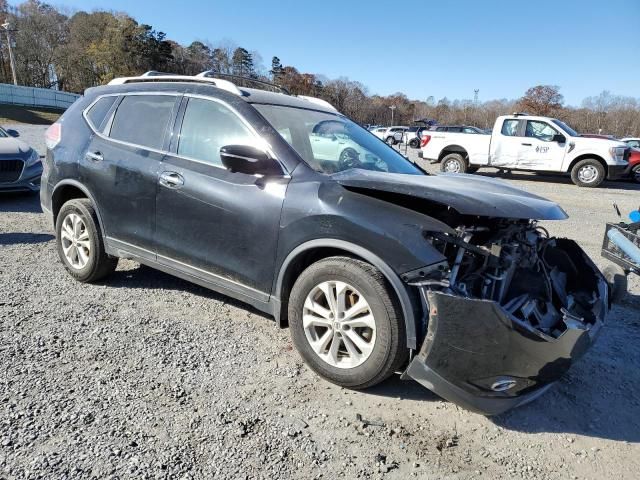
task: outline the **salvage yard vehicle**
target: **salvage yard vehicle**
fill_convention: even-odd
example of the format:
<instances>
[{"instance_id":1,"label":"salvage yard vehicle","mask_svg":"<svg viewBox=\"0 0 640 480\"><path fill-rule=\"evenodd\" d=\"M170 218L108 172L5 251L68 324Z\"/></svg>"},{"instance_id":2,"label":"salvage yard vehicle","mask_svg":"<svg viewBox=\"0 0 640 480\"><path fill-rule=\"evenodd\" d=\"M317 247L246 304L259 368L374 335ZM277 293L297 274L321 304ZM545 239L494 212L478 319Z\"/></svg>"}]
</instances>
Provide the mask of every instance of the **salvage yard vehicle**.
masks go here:
<instances>
[{"instance_id":1,"label":"salvage yard vehicle","mask_svg":"<svg viewBox=\"0 0 640 480\"><path fill-rule=\"evenodd\" d=\"M18 139L19 133L14 130L5 130L0 127L0 191L7 192L37 192L40 187L40 181L42 170L42 164L37 151Z\"/></svg>"},{"instance_id":2,"label":"salvage yard vehicle","mask_svg":"<svg viewBox=\"0 0 640 480\"><path fill-rule=\"evenodd\" d=\"M299 354L316 373L341 386L357 389L373 386L399 371L453 402L483 414L497 414L536 398L560 378L590 348L609 310L608 285L599 270L574 241L552 237L536 222L568 218L558 204L492 179L467 175L429 175L320 99L236 86L218 74L206 72L197 76L144 76L115 79L107 86L88 89L46 133L47 151L41 196L41 206L55 228L59 259L72 277L82 282L94 282L114 271L119 258L129 258L246 302L274 317L278 326L288 326ZM315 135L345 139L358 146L358 154L341 157L337 148L320 156L312 144Z\"/></svg>"},{"instance_id":3,"label":"salvage yard vehicle","mask_svg":"<svg viewBox=\"0 0 640 480\"><path fill-rule=\"evenodd\" d=\"M419 152L419 157L441 164L441 171L453 173L473 173L482 167L491 167L509 171L514 170L569 173L574 184L583 187L597 187L606 179L613 180L623 178L628 174L627 170L630 148L621 141L581 136L562 121L552 118L517 114L497 117L492 135L466 135L461 133L429 132L423 140L424 145Z\"/></svg>"}]
</instances>

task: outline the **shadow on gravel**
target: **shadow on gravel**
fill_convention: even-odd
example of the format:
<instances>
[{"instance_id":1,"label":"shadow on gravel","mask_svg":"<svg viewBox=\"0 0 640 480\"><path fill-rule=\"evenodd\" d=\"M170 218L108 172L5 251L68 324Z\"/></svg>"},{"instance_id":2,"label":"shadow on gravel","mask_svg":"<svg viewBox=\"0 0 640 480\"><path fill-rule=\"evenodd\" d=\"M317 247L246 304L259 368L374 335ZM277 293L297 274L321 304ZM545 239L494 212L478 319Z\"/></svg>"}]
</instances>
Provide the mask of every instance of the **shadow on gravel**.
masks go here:
<instances>
[{"instance_id":1,"label":"shadow on gravel","mask_svg":"<svg viewBox=\"0 0 640 480\"><path fill-rule=\"evenodd\" d=\"M401 380L399 375L394 375L380 384L366 389L363 393L379 396L390 397L407 400L428 401L442 400L438 396L429 390L412 380Z\"/></svg>"},{"instance_id":2,"label":"shadow on gravel","mask_svg":"<svg viewBox=\"0 0 640 480\"><path fill-rule=\"evenodd\" d=\"M39 197L37 193L24 193L0 192L0 212L12 212L35 213L42 213Z\"/></svg>"},{"instance_id":3,"label":"shadow on gravel","mask_svg":"<svg viewBox=\"0 0 640 480\"><path fill-rule=\"evenodd\" d=\"M0 233L0 245L32 244L45 243L55 239L53 235L48 234L32 233Z\"/></svg>"},{"instance_id":4,"label":"shadow on gravel","mask_svg":"<svg viewBox=\"0 0 640 480\"><path fill-rule=\"evenodd\" d=\"M247 311L253 314L264 318L273 321L273 318L247 304L240 301L163 272L141 264L138 264L137 268L130 270L117 270L111 274L101 282L98 283L110 288L149 289L182 291L205 298L218 301Z\"/></svg>"},{"instance_id":5,"label":"shadow on gravel","mask_svg":"<svg viewBox=\"0 0 640 480\"><path fill-rule=\"evenodd\" d=\"M535 182L542 182L564 184L569 185L573 185L571 178L567 176L550 173L510 172L502 173L491 171L480 171L475 174L492 178L514 180L521 180ZM599 188L611 188L621 190L640 191L640 185L631 181L605 181Z\"/></svg>"}]
</instances>

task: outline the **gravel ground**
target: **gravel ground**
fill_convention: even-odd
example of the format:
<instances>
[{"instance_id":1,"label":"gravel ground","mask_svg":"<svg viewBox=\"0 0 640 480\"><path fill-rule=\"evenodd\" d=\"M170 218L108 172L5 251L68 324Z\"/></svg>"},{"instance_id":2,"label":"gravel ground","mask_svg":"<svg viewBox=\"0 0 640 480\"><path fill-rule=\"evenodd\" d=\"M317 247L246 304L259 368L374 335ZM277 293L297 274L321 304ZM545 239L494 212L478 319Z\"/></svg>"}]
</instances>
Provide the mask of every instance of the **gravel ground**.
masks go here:
<instances>
[{"instance_id":1,"label":"gravel ground","mask_svg":"<svg viewBox=\"0 0 640 480\"><path fill-rule=\"evenodd\" d=\"M416 384L395 378L362 393L343 389L319 379L304 366L292 346L287 330L278 330L270 319L229 298L128 261L121 261L116 273L99 285L79 285L66 274L57 258L51 229L42 215L37 196L2 195L0 205L0 479L53 478L327 478L423 478L427 479L508 478L560 479L569 478L637 478L640 467L640 281L632 277L628 295L612 312L598 343L576 367L548 393L533 403L492 419L473 414L443 400ZM614 219L612 201L625 212L640 205L640 189L632 184L611 183L597 190L579 189L563 178L515 173L505 181L559 202L571 216L568 221L544 224L554 235L574 237L602 267L599 249L605 221ZM23 138L42 150L42 127L18 126Z\"/></svg>"}]
</instances>

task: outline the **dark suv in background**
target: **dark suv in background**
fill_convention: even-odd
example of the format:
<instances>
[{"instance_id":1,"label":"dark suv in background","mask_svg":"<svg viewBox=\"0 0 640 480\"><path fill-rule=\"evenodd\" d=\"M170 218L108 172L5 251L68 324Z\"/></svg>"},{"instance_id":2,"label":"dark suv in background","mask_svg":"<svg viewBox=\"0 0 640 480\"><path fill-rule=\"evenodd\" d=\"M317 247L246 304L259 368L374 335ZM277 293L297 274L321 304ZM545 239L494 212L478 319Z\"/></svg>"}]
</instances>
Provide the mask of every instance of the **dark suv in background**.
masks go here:
<instances>
[{"instance_id":1,"label":"dark suv in background","mask_svg":"<svg viewBox=\"0 0 640 480\"><path fill-rule=\"evenodd\" d=\"M579 247L571 240L550 238L536 221L567 218L557 204L488 178L453 174L430 176L385 143L344 116L323 100L243 87L208 72L195 77L149 75L114 80L107 86L90 89L48 130L41 194L42 207L55 226L59 256L71 276L82 282L95 282L115 270L119 258L129 258L237 298L273 315L278 325L290 327L294 344L308 365L325 378L345 387L362 388L376 384L397 371L469 409L493 415L532 399L559 378L592 342L608 311L608 287L599 271ZM348 156L335 145L347 142L351 145Z\"/></svg>"}]
</instances>

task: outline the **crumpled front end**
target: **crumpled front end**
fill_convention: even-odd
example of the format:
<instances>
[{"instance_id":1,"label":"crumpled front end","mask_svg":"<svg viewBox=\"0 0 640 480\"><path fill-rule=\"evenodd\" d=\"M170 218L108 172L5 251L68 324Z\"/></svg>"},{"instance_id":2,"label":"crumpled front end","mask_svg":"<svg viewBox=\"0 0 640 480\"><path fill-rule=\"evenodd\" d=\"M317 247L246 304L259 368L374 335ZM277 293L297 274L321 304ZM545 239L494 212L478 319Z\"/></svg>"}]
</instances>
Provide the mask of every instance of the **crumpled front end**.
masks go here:
<instances>
[{"instance_id":1,"label":"crumpled front end","mask_svg":"<svg viewBox=\"0 0 640 480\"><path fill-rule=\"evenodd\" d=\"M495 415L533 400L564 374L591 346L603 323L609 308L607 283L597 268L577 244L571 240L549 238L533 224L514 223L497 233L492 229L477 228L460 230L459 236L435 234L430 240L440 247L449 260L448 268L420 272L422 277L410 280L420 290L427 317L425 338L420 349L403 375L414 379L442 397L470 410L487 415Z\"/></svg>"}]
</instances>

